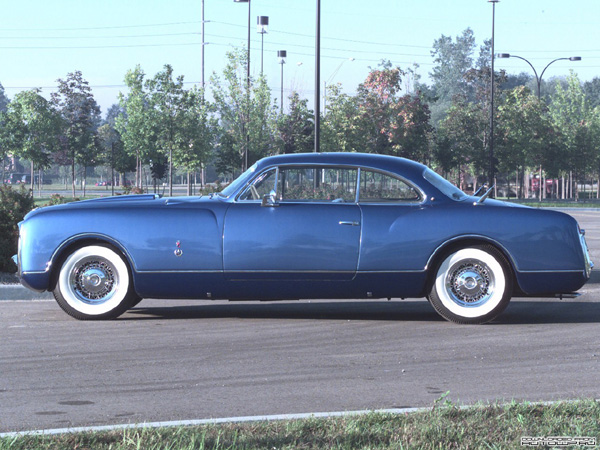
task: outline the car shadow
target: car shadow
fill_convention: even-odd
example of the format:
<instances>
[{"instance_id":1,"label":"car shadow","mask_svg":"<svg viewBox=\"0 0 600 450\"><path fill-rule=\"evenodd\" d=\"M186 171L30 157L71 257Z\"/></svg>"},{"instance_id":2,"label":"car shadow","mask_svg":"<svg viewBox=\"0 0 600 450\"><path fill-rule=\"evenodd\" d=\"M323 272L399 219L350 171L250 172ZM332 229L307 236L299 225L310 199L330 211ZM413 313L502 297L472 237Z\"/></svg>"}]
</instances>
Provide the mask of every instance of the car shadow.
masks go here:
<instances>
[{"instance_id":1,"label":"car shadow","mask_svg":"<svg viewBox=\"0 0 600 450\"><path fill-rule=\"evenodd\" d=\"M120 320L170 320L231 318L254 319L363 320L409 322L425 321L430 322L445 322L426 301L357 301L305 302L238 302L211 304L204 301L191 305L169 307L166 300L164 306L148 307L141 304L121 317ZM549 324L574 323L600 323L600 303L587 301L574 300L514 299L505 311L491 325Z\"/></svg>"},{"instance_id":2,"label":"car shadow","mask_svg":"<svg viewBox=\"0 0 600 450\"><path fill-rule=\"evenodd\" d=\"M443 321L428 303L423 301L342 301L298 302L238 302L211 304L205 301L192 305L169 307L165 300L165 306L153 307L144 307L143 302L137 307L129 311L120 320L185 319L242 318L249 319L298 319L321 320L370 320L393 321Z\"/></svg>"}]
</instances>

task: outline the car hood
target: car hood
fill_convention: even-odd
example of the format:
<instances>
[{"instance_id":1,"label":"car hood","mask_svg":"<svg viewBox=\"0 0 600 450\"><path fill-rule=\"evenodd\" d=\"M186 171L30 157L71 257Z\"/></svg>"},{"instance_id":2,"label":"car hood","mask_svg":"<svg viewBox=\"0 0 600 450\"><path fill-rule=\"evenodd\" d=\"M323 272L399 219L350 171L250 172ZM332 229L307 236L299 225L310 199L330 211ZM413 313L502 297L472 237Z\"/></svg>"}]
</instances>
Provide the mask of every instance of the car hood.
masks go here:
<instances>
[{"instance_id":1,"label":"car hood","mask_svg":"<svg viewBox=\"0 0 600 450\"><path fill-rule=\"evenodd\" d=\"M123 195L108 197L104 197L56 205L39 208L32 211L25 216L25 220L40 214L62 211L86 210L105 209L129 209L155 207L159 207L167 205L178 205L201 202L207 202L212 201L210 197L163 197L157 194L143 194L139 195Z\"/></svg>"}]
</instances>

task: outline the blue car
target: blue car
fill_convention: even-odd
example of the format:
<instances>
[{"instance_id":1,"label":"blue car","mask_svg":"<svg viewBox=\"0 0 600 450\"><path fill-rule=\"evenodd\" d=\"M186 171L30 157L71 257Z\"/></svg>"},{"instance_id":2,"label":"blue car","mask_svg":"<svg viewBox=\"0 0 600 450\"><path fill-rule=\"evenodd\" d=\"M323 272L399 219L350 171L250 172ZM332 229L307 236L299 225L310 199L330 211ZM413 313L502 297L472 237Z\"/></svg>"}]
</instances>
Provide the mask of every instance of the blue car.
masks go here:
<instances>
[{"instance_id":1,"label":"blue car","mask_svg":"<svg viewBox=\"0 0 600 450\"><path fill-rule=\"evenodd\" d=\"M15 258L23 285L37 291L52 291L61 308L76 319L113 319L134 306L143 298L253 300L427 298L436 311L451 322L480 324L493 320L506 308L512 296L571 296L587 282L592 267L583 232L573 218L563 213L514 205L482 197L468 196L426 166L398 157L355 153L277 155L260 160L222 191L209 196L163 198L153 194L103 198L38 209L28 214L20 226L19 254Z\"/></svg>"}]
</instances>

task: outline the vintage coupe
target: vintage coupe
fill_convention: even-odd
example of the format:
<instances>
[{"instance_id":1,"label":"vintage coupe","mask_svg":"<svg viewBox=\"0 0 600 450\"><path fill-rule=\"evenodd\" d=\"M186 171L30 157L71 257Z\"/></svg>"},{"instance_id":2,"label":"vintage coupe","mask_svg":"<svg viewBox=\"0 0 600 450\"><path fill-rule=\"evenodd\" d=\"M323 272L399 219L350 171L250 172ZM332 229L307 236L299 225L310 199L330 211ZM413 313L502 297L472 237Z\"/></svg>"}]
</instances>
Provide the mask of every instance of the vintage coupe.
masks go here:
<instances>
[{"instance_id":1,"label":"vintage coupe","mask_svg":"<svg viewBox=\"0 0 600 450\"><path fill-rule=\"evenodd\" d=\"M588 280L592 266L582 230L571 216L559 212L524 207L485 198L468 196L430 169L413 161L389 156L354 153L276 155L260 160L219 193L208 196L163 198L157 195L121 196L97 199L33 210L20 225L19 253L15 258L23 285L37 291L51 290L61 308L76 319L108 319L117 317L144 298L173 298L255 300L311 299L364 299L426 297L437 312L447 319L459 323L483 323L493 320L506 308L512 296L571 296Z\"/></svg>"}]
</instances>

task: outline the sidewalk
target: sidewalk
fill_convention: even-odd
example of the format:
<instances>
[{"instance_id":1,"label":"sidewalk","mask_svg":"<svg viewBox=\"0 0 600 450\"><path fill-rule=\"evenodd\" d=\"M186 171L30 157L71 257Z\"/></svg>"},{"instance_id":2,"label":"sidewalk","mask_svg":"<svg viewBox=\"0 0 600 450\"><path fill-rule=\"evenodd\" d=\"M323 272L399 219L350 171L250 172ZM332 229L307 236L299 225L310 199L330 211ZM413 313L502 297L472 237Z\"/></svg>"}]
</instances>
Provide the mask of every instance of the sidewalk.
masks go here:
<instances>
[{"instance_id":1,"label":"sidewalk","mask_svg":"<svg viewBox=\"0 0 600 450\"><path fill-rule=\"evenodd\" d=\"M49 292L38 293L30 290L21 285L13 284L2 284L0 287L0 301L7 300L39 300L54 299L53 295Z\"/></svg>"}]
</instances>

